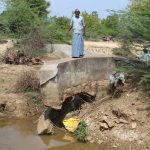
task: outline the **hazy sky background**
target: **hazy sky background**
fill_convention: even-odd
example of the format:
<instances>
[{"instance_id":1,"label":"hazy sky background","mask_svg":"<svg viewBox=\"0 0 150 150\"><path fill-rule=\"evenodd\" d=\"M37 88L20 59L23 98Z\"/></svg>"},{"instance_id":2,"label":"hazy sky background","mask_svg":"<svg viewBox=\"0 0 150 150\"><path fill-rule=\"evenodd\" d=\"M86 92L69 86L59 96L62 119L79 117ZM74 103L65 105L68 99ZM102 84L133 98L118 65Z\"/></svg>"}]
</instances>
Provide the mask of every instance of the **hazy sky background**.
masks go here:
<instances>
[{"instance_id":1,"label":"hazy sky background","mask_svg":"<svg viewBox=\"0 0 150 150\"><path fill-rule=\"evenodd\" d=\"M99 15L100 18L105 18L108 14L107 9L114 10L121 10L126 8L129 3L129 0L50 0L51 3L51 5L50 9L51 13L50 13L53 17L53 15L62 16L66 16L71 17L71 15L72 11L76 8L80 9L82 11L86 10L86 11L91 13L93 11L97 11Z\"/></svg>"},{"instance_id":2,"label":"hazy sky background","mask_svg":"<svg viewBox=\"0 0 150 150\"><path fill-rule=\"evenodd\" d=\"M46 0L51 2L51 5L49 9L50 11L50 15L53 16L55 15L60 16L64 16L71 17L72 13L72 11L76 8L80 9L82 11L86 11L90 13L93 11L97 11L99 15L100 18L105 18L109 13L106 11L107 9L112 10L122 10L126 8L129 3L129 0ZM0 2L0 12L2 12L3 11L5 7Z\"/></svg>"}]
</instances>

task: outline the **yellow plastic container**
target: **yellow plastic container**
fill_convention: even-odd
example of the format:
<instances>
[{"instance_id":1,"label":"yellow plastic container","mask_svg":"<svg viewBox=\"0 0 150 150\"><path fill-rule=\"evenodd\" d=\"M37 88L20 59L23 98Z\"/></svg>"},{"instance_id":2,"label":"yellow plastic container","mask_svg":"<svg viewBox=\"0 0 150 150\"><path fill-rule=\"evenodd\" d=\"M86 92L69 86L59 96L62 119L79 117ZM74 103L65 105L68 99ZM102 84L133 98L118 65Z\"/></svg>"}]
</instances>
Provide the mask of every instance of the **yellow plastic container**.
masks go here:
<instances>
[{"instance_id":1,"label":"yellow plastic container","mask_svg":"<svg viewBox=\"0 0 150 150\"><path fill-rule=\"evenodd\" d=\"M70 132L74 132L77 128L79 123L80 123L80 119L72 118L69 119L65 120L64 119L63 123L66 129Z\"/></svg>"}]
</instances>

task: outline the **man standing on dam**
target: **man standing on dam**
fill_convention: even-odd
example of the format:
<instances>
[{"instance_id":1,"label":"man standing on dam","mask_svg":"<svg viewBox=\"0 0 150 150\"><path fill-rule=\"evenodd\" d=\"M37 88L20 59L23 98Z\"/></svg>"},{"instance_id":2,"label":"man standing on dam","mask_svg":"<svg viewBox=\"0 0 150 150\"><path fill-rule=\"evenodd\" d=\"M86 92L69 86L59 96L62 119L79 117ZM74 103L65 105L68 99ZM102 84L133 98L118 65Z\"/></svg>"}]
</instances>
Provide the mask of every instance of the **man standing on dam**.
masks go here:
<instances>
[{"instance_id":1,"label":"man standing on dam","mask_svg":"<svg viewBox=\"0 0 150 150\"><path fill-rule=\"evenodd\" d=\"M84 19L81 15L80 17L80 10L76 9L75 8L74 15L71 19L71 21L69 31L72 29L73 30L72 39L72 58L76 58L83 57L84 55L84 43L85 27Z\"/></svg>"}]
</instances>

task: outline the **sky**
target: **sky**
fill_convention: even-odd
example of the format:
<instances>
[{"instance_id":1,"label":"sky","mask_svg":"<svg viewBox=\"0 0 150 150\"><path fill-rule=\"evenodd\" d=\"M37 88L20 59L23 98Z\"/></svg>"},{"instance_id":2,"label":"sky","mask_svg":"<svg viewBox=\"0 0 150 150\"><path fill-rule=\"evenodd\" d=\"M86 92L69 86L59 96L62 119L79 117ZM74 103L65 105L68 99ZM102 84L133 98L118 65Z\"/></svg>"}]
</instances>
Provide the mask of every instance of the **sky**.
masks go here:
<instances>
[{"instance_id":1,"label":"sky","mask_svg":"<svg viewBox=\"0 0 150 150\"><path fill-rule=\"evenodd\" d=\"M81 13L83 11L88 11L86 12L91 13L93 11L97 11L100 18L105 18L110 14L105 10L122 10L126 8L129 3L129 0L48 0L46 1L50 1L51 5L49 9L48 9L50 12L50 16L64 16L71 17L72 13L72 11L76 9L76 8L80 9ZM3 11L5 7L3 6L1 2L0 3L0 12L2 12Z\"/></svg>"},{"instance_id":2,"label":"sky","mask_svg":"<svg viewBox=\"0 0 150 150\"><path fill-rule=\"evenodd\" d=\"M122 10L126 8L129 3L129 0L46 0L51 2L51 5L49 9L51 11L50 14L52 16L56 15L57 16L64 16L71 17L72 13L73 10L77 8L81 10L82 11L86 11L90 13L93 11L97 11L99 15L100 18L105 18L110 14L105 10Z\"/></svg>"}]
</instances>

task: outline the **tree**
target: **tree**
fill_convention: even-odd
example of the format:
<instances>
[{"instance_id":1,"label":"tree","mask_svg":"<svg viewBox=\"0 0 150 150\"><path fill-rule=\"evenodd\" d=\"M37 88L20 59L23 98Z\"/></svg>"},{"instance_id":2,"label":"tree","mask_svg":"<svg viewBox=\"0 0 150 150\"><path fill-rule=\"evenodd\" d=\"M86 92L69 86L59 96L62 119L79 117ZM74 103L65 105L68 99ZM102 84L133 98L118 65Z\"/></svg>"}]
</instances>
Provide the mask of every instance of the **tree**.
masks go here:
<instances>
[{"instance_id":1,"label":"tree","mask_svg":"<svg viewBox=\"0 0 150 150\"><path fill-rule=\"evenodd\" d=\"M131 4L128 8L128 10L120 15L121 20L120 29L121 36L125 39L126 39L126 34L127 32L130 39L131 42L136 40L141 42L148 41L150 40L150 25L149 27L150 21L150 5L149 0L131 0ZM124 36L125 34L125 38Z\"/></svg>"},{"instance_id":2,"label":"tree","mask_svg":"<svg viewBox=\"0 0 150 150\"><path fill-rule=\"evenodd\" d=\"M66 43L69 39L68 35L67 37L66 34L69 28L70 20L69 18L65 17L58 17L54 16L56 17L52 17L49 22L48 30L49 34L51 37L54 43Z\"/></svg>"},{"instance_id":3,"label":"tree","mask_svg":"<svg viewBox=\"0 0 150 150\"><path fill-rule=\"evenodd\" d=\"M105 26L109 28L113 28L115 30L118 26L119 22L119 18L117 14L112 14L114 15L107 16L107 17L104 21Z\"/></svg>"},{"instance_id":4,"label":"tree","mask_svg":"<svg viewBox=\"0 0 150 150\"><path fill-rule=\"evenodd\" d=\"M47 11L48 3L43 0L38 0L34 1L30 0L21 0L23 1L17 0L6 0L5 3L7 4L6 7L6 11L1 14L0 16L2 19L2 24L4 27L7 26L9 30L10 34L18 38L18 37L20 38L30 33L32 29L40 26L46 22L47 20ZM5 24L6 23L8 24Z\"/></svg>"},{"instance_id":5,"label":"tree","mask_svg":"<svg viewBox=\"0 0 150 150\"><path fill-rule=\"evenodd\" d=\"M84 18L86 26L86 34L87 38L93 38L97 36L98 35L98 31L100 27L101 21L98 17L98 13L95 11L94 11L90 14L86 12L83 12L82 14Z\"/></svg>"},{"instance_id":6,"label":"tree","mask_svg":"<svg viewBox=\"0 0 150 150\"><path fill-rule=\"evenodd\" d=\"M46 18L48 13L47 9L50 5L50 3L45 1L46 0L26 0L29 6L33 11L35 13L39 16L42 17L42 16L46 16Z\"/></svg>"},{"instance_id":7,"label":"tree","mask_svg":"<svg viewBox=\"0 0 150 150\"><path fill-rule=\"evenodd\" d=\"M117 36L118 34L119 19L119 16L115 13L116 14L112 14L108 16L107 17L107 18L102 20L101 23L101 27L100 34L108 35Z\"/></svg>"}]
</instances>

